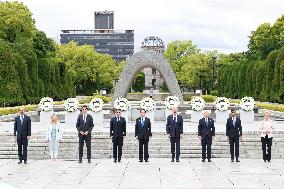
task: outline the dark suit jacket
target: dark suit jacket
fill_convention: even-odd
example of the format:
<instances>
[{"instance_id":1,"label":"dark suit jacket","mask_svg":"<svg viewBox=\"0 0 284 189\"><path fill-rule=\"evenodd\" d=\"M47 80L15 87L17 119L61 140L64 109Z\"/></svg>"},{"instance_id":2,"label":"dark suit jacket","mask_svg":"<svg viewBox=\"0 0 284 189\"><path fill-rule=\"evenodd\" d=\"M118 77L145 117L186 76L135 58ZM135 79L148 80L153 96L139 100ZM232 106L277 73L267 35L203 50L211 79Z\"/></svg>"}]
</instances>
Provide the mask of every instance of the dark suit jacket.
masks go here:
<instances>
[{"instance_id":1,"label":"dark suit jacket","mask_svg":"<svg viewBox=\"0 0 284 189\"><path fill-rule=\"evenodd\" d=\"M183 133L183 120L182 116L178 115L177 116L177 122L175 123L173 119L173 115L169 115L167 118L166 130L167 134L170 134L170 137L179 137L181 133L182 135Z\"/></svg>"},{"instance_id":2,"label":"dark suit jacket","mask_svg":"<svg viewBox=\"0 0 284 189\"><path fill-rule=\"evenodd\" d=\"M144 125L142 128L141 117L140 117L136 119L135 130L135 137L139 136L138 137L139 140L144 139L149 139L149 136L152 136L151 129L151 122L149 118L145 117L144 120Z\"/></svg>"},{"instance_id":3,"label":"dark suit jacket","mask_svg":"<svg viewBox=\"0 0 284 189\"><path fill-rule=\"evenodd\" d=\"M126 136L126 122L124 117L120 117L120 121L118 122L117 123L117 118L115 117L113 117L110 122L110 137L115 137L113 138Z\"/></svg>"},{"instance_id":4,"label":"dark suit jacket","mask_svg":"<svg viewBox=\"0 0 284 189\"><path fill-rule=\"evenodd\" d=\"M23 138L27 138L27 136L31 136L31 120L29 116L25 115L24 114L24 118L22 124L21 121L20 116L18 116L15 118L14 127L14 136L17 136L17 139Z\"/></svg>"},{"instance_id":5,"label":"dark suit jacket","mask_svg":"<svg viewBox=\"0 0 284 189\"><path fill-rule=\"evenodd\" d=\"M86 136L91 136L91 132L94 126L93 121L93 119L91 115L89 114L87 114L86 120L85 124L83 118L83 114L80 114L78 117L76 125L76 127L78 131L78 135L79 137L83 135L80 134L81 131L85 132L88 131L88 135Z\"/></svg>"},{"instance_id":6,"label":"dark suit jacket","mask_svg":"<svg viewBox=\"0 0 284 189\"><path fill-rule=\"evenodd\" d=\"M203 139L207 134L210 137L215 136L215 130L214 121L213 119L208 117L208 126L206 123L205 118L203 118L199 120L198 131L198 136L201 136Z\"/></svg>"},{"instance_id":7,"label":"dark suit jacket","mask_svg":"<svg viewBox=\"0 0 284 189\"><path fill-rule=\"evenodd\" d=\"M241 121L240 119L236 117L235 126L233 125L233 121L231 117L227 119L226 128L226 136L230 137L239 136L237 137L242 136L242 130Z\"/></svg>"}]
</instances>

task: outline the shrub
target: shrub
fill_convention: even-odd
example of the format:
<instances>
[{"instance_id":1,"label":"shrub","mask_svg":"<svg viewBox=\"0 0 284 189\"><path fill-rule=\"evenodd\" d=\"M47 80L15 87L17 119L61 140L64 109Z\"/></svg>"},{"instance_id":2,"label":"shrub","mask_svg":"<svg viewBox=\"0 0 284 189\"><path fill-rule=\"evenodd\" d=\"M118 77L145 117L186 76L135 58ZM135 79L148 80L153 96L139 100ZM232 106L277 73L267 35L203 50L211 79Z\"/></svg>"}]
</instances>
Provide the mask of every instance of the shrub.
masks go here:
<instances>
[{"instance_id":1,"label":"shrub","mask_svg":"<svg viewBox=\"0 0 284 189\"><path fill-rule=\"evenodd\" d=\"M12 107L0 108L0 115L5 115L18 113L19 112L19 108L22 107L23 106L16 106L17 107ZM37 109L38 105L26 105L24 106L23 107L24 107L26 111L32 111Z\"/></svg>"},{"instance_id":2,"label":"shrub","mask_svg":"<svg viewBox=\"0 0 284 189\"><path fill-rule=\"evenodd\" d=\"M190 94L187 94L183 93L183 100L186 101L190 101L192 97Z\"/></svg>"},{"instance_id":3,"label":"shrub","mask_svg":"<svg viewBox=\"0 0 284 189\"><path fill-rule=\"evenodd\" d=\"M260 108L267 109L271 110L284 112L284 105L282 104L272 104L260 103L256 103L256 106Z\"/></svg>"},{"instance_id":4,"label":"shrub","mask_svg":"<svg viewBox=\"0 0 284 189\"><path fill-rule=\"evenodd\" d=\"M93 97L96 98L101 98L105 104L106 103L107 103L112 101L112 97L104 96L100 95L96 95L96 96Z\"/></svg>"},{"instance_id":5,"label":"shrub","mask_svg":"<svg viewBox=\"0 0 284 189\"><path fill-rule=\"evenodd\" d=\"M213 91L212 92L211 90L210 95L217 96L218 96L218 91L216 90Z\"/></svg>"}]
</instances>

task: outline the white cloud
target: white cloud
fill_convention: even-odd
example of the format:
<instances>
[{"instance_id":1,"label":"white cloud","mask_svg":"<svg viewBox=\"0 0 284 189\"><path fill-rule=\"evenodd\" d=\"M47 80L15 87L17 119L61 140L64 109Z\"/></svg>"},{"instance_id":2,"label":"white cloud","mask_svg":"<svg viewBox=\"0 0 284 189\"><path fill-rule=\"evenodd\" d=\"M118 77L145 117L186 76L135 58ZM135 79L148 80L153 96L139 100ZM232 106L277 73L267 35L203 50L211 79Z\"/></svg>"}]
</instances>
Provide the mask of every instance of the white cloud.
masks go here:
<instances>
[{"instance_id":1,"label":"white cloud","mask_svg":"<svg viewBox=\"0 0 284 189\"><path fill-rule=\"evenodd\" d=\"M34 14L37 27L47 33L49 37L58 38L61 29L93 29L94 25L93 18L93 12L97 10L111 10L115 11L115 29L135 29L135 51L139 50L140 45L144 38L150 35L155 35L160 37L167 43L174 40L191 40L202 49L216 49L226 53L246 50L249 36L251 31L256 29L257 26L264 22L269 22L273 24L277 18L284 14L284 1L276 0L249 0L180 0L176 1L164 0L145 0L141 1L125 0L109 0L105 1L97 0L83 0L79 1L57 0L40 1L32 0L22 0Z\"/></svg>"}]
</instances>

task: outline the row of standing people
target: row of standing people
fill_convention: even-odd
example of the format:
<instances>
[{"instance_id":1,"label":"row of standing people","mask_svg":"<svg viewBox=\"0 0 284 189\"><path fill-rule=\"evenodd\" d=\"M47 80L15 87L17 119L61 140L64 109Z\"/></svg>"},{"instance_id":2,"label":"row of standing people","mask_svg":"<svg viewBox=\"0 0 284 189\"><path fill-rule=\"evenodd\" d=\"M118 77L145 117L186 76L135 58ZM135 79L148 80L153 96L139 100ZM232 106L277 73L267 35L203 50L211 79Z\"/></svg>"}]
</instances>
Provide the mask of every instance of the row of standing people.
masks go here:
<instances>
[{"instance_id":1,"label":"row of standing people","mask_svg":"<svg viewBox=\"0 0 284 189\"><path fill-rule=\"evenodd\" d=\"M14 136L18 146L19 165L23 161L27 164L27 150L28 142L31 137L31 118L25 114L24 108L20 108L19 116L15 117L14 128ZM172 107L172 114L167 117L166 132L171 144L171 161L179 162L180 152L180 141L183 136L183 120L182 116L177 114L177 107ZM89 163L91 163L91 132L94 126L93 119L91 115L87 113L88 109L87 106L82 106L82 113L78 117L76 125L79 141L79 163L82 163L83 151L84 142L87 148L87 158ZM135 126L135 136L139 141L139 161L142 162L149 162L148 144L152 136L151 127L151 120L145 116L145 110L141 109L140 112L140 117L136 119ZM204 117L199 120L198 129L198 136L201 141L202 151L202 161L203 163L207 157L208 162L211 162L211 148L215 135L215 131L214 120L209 117L209 112L204 110ZM121 162L122 152L123 140L126 135L126 123L125 118L121 117L121 110L117 109L115 112L115 117L112 118L110 122L110 137L112 138L113 148L113 154L114 162ZM242 140L242 127L241 120L236 115L236 111L232 109L231 116L227 119L226 128L226 133L230 146L231 161L233 162L235 157L237 162L239 162L239 141ZM263 154L263 160L270 162L271 160L271 150L274 127L274 122L270 119L270 115L267 110L264 114L264 119L261 123L261 138ZM49 143L49 151L51 159L55 160L58 156L58 149L59 143L62 138L60 124L57 119L57 116L52 115L50 124L49 124L47 132L47 140Z\"/></svg>"}]
</instances>

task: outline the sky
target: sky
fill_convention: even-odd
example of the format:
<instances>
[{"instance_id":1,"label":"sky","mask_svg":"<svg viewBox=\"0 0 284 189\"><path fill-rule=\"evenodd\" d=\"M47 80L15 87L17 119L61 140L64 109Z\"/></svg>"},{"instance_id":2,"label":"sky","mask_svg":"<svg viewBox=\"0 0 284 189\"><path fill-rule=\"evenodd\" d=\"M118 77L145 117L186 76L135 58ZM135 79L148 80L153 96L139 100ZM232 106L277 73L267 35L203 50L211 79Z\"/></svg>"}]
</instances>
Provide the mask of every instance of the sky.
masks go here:
<instances>
[{"instance_id":1,"label":"sky","mask_svg":"<svg viewBox=\"0 0 284 189\"><path fill-rule=\"evenodd\" d=\"M174 0L110 0L21 0L30 10L36 22L37 28L45 32L47 36L59 41L60 30L67 29L94 29L94 11L114 11L114 26L116 30L134 29L135 52L139 51L143 39L149 36L158 36L164 41L166 45L173 40L191 40L199 48L203 50L216 50L225 53L241 52L247 50L247 45L249 40L248 36L261 24L266 22L273 24L276 20L284 14L284 0Z\"/></svg>"}]
</instances>

